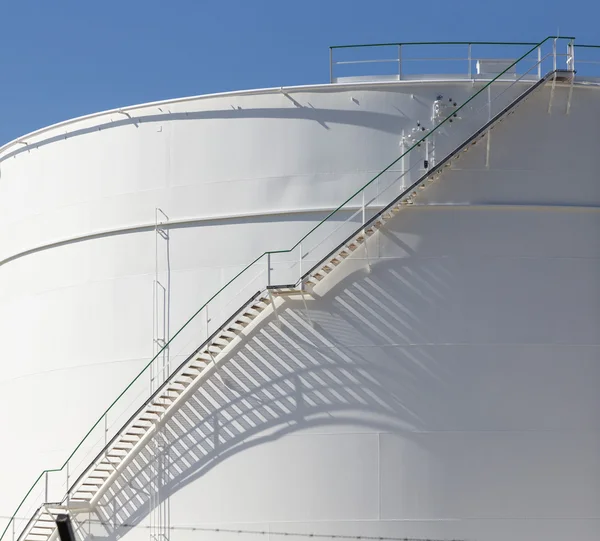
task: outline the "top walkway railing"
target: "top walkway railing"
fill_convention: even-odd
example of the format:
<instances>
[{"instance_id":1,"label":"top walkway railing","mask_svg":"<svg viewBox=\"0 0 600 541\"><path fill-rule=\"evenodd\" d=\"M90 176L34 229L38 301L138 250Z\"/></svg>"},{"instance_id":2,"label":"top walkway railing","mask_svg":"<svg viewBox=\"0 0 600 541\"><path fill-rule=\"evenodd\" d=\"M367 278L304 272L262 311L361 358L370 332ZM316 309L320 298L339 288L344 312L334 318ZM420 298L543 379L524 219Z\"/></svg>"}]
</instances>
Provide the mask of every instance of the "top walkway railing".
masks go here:
<instances>
[{"instance_id":1,"label":"top walkway railing","mask_svg":"<svg viewBox=\"0 0 600 541\"><path fill-rule=\"evenodd\" d=\"M441 108L429 126L423 126L403 144L404 151L377 174L366 173L362 187L351 195L288 249L265 252L241 269L228 269L224 285L202 304L190 318L136 376L91 427L62 465L56 468L42 471L23 497L1 535L0 541L16 541L34 514L44 503L61 501L69 503L69 493L73 483L119 431L130 416L151 396L152 392L183 362L237 310L242 302L268 286L297 283L306 272L325 257L332 248L353 232L359 230L371 216L395 198L452 150L448 148L445 155L438 143L437 134L449 134L457 130L457 143L461 142L514 101L517 96L537 81L537 73L545 74L557 69L568 69L572 66L573 38L548 37L540 43L534 44L496 75L476 89L461 105L451 104ZM456 126L468 117L469 121L462 130ZM510 82L505 79L507 74L517 73Z\"/></svg>"},{"instance_id":2,"label":"top walkway railing","mask_svg":"<svg viewBox=\"0 0 600 541\"><path fill-rule=\"evenodd\" d=\"M408 42L396 43L330 46L330 83L356 79L368 81L373 80L403 80L478 79L489 80L524 53L528 47L536 47L535 53L527 55L527 61L514 66L504 74L503 78L514 78L528 70L528 66L541 66L540 57L546 55L535 42ZM235 96L249 96L279 92L283 89L287 92L305 91L307 87L303 85L263 89L256 89L181 98L117 108L63 121L27 134L0 146L0 162L53 141L87 133L91 130L114 128L124 123L153 117L165 104L184 103L226 95ZM587 79L600 82L600 46L573 44L571 51L572 67L577 73L577 80ZM570 38L553 38L556 50L556 65L566 66L567 50L557 44L574 40ZM540 78L542 72L538 69L527 76Z\"/></svg>"},{"instance_id":3,"label":"top walkway railing","mask_svg":"<svg viewBox=\"0 0 600 541\"><path fill-rule=\"evenodd\" d=\"M529 71L534 64L537 68L529 73L532 78L542 78L541 59L545 54L543 45L533 42L497 42L471 41L449 42L409 42L343 45L329 47L330 83L372 79L409 81L414 80L459 79L477 79L488 80L503 72L503 78L515 78ZM553 59L556 66L567 66L566 70L577 71L579 77L600 77L600 45L576 45L573 38L556 38L550 40L553 50ZM534 54L528 54L527 59L517 64L513 62L534 47ZM567 42L566 48L558 45Z\"/></svg>"}]
</instances>

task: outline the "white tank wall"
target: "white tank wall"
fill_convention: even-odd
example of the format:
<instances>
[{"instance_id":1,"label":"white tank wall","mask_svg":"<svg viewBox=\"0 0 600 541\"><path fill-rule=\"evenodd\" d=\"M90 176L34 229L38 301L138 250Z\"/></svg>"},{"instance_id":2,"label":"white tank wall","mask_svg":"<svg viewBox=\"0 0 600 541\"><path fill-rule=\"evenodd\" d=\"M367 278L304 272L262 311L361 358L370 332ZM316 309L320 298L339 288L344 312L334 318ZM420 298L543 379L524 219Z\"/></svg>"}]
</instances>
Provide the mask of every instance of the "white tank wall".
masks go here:
<instances>
[{"instance_id":1,"label":"white tank wall","mask_svg":"<svg viewBox=\"0 0 600 541\"><path fill-rule=\"evenodd\" d=\"M287 247L399 154L400 132L429 117L436 93L447 90L441 83L418 85L363 85L262 91L206 97L149 105L71 122L24 137L0 150L0 323L3 351L0 408L12 414L0 416L0 431L18 443L0 449L1 477L0 517L9 516L41 469L59 466L97 418L152 355L152 285L155 269L154 207L161 207L170 217L171 330L176 330L203 302L240 269L265 250ZM461 101L474 91L470 85L450 85L451 92ZM166 243L160 243L161 280L165 281ZM222 311L228 315L236 306L234 302ZM213 312L215 322L222 316Z\"/></svg>"},{"instance_id":2,"label":"white tank wall","mask_svg":"<svg viewBox=\"0 0 600 541\"><path fill-rule=\"evenodd\" d=\"M200 527L203 535L225 540L277 538L286 533L430 539L529 540L599 540L600 504L599 347L600 195L591 155L598 128L585 120L599 107L595 90L576 90L570 116L547 115L548 91L541 92L494 132L490 170L483 168L484 144L461 159L459 169L447 173L420 197L419 204L403 210L369 243L369 271L364 251L346 262L317 287L315 299L309 302L310 324L302 301L289 301L279 316L260 326L230 360L198 390L177 420L169 422L169 474L162 495L170 495L171 525ZM129 467L92 520L127 526L115 529L85 525L93 535L147 539L148 524L145 474L136 466ZM168 536L173 541L194 540L200 532L175 528ZM221 377L239 378L250 390L224 388ZM563 158L576 152L586 155L581 161Z\"/></svg>"},{"instance_id":3,"label":"white tank wall","mask_svg":"<svg viewBox=\"0 0 600 541\"><path fill-rule=\"evenodd\" d=\"M600 196L594 177L594 141L598 128L589 120L599 105L595 89L576 89L570 116L562 115L566 97L559 89L554 115L547 116L548 91L539 94L494 132L490 171L483 168L483 149L470 153L460 162L462 168L422 195L427 206L402 213L382 237L372 274L347 278L346 289L371 280L400 322L370 330L337 301L344 289L316 304L317 320L342 352L358 351L352 360L376 364L377 386L385 388L394 408L375 417L357 407L344 422L334 412L291 434L235 453L175 490L171 498L173 524L233 524L255 529L424 537L496 539L566 538L597 539L599 474L595 349L597 345L597 218L595 210L552 208L563 203L596 207ZM172 229L173 326L177 326L231 272L266 249L288 244L320 218L323 208L336 203L397 155L400 130L427 116L435 94L451 92L460 100L473 90L468 84L437 84L293 93L294 100L318 112L304 111L279 93L232 98L228 96L187 102L176 107L214 107L218 111L259 109L236 122L171 119L159 133L149 122L92 132L22 152L0 163L3 216L3 260L44 244L125 227L148 227L158 204L175 220L200 220L191 227ZM1 515L9 515L24 488L41 468L58 464L124 382L151 355L151 283L154 271L154 233L134 231L55 247L13 259L0 267L2 328L6 331L7 366L3 373L3 412L22 402L23 389L34 390L17 415L0 418L0 428L18 441L38 443L2 449L2 483L14 489L0 494ZM249 152L237 164L216 150L201 158L193 136L210 144L214 143ZM40 422L40 409L56 408L63 426ZM70 409L62 395L66 382L84 408ZM276 211L304 211L302 220L283 215L251 217ZM105 186L98 171L105 167L116 181ZM359 316L373 318L369 302L358 306ZM104 164L115 153L124 166ZM472 203L518 206L472 208ZM243 140L238 132L245 123L252 123ZM166 144L153 138L162 132L170 134ZM49 189L48 178L68 188ZM43 436L60 430L65 440ZM138 165L145 159L156 160L151 168ZM54 218L64 212L70 217L62 223ZM173 539L195 534L176 531ZM146 538L142 528L129 534ZM326 355L332 348L314 345Z\"/></svg>"}]
</instances>

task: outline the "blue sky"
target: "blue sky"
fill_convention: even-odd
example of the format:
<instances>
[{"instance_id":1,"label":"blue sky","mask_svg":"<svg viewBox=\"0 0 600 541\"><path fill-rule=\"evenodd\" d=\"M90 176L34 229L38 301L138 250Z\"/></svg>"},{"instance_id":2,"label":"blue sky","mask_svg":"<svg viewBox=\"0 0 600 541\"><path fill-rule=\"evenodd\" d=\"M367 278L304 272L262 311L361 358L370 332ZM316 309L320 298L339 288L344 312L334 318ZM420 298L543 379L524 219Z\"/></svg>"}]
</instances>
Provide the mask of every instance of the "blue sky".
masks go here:
<instances>
[{"instance_id":1,"label":"blue sky","mask_svg":"<svg viewBox=\"0 0 600 541\"><path fill-rule=\"evenodd\" d=\"M599 43L598 26L600 7L591 0L554 1L528 0L443 0L295 0L3 0L1 9L2 27L0 34L0 144L45 125L100 110L167 98L238 89L324 82L328 80L328 46L333 44L400 41L469 40L538 41L550 34L575 35L580 43Z\"/></svg>"}]
</instances>

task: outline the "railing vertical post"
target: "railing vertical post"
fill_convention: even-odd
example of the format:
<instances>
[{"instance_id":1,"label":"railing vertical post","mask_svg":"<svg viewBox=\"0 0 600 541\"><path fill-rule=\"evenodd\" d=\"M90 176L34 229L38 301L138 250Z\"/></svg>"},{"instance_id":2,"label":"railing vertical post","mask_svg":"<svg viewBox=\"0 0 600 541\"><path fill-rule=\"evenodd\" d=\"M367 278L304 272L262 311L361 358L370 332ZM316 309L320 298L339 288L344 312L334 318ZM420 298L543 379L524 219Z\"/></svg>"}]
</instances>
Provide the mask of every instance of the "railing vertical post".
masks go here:
<instances>
[{"instance_id":1,"label":"railing vertical post","mask_svg":"<svg viewBox=\"0 0 600 541\"><path fill-rule=\"evenodd\" d=\"M403 192L406 185L405 175L406 173L405 148L405 133L402 129L401 146L401 168L402 182L400 187L400 191Z\"/></svg>"},{"instance_id":2,"label":"railing vertical post","mask_svg":"<svg viewBox=\"0 0 600 541\"><path fill-rule=\"evenodd\" d=\"M69 473L69 463L67 460L66 467L66 489L67 503L67 507L70 503L70 493L69 480L70 482Z\"/></svg>"},{"instance_id":3,"label":"railing vertical post","mask_svg":"<svg viewBox=\"0 0 600 541\"><path fill-rule=\"evenodd\" d=\"M105 449L108 443L108 427L107 414L105 414L104 417L104 437Z\"/></svg>"},{"instance_id":4,"label":"railing vertical post","mask_svg":"<svg viewBox=\"0 0 600 541\"><path fill-rule=\"evenodd\" d=\"M49 502L48 493L48 473L46 470L45 475L45 482L44 499L44 503L48 503Z\"/></svg>"},{"instance_id":5,"label":"railing vertical post","mask_svg":"<svg viewBox=\"0 0 600 541\"><path fill-rule=\"evenodd\" d=\"M205 308L205 317L206 333L206 337L208 340L209 334L209 320L208 307L208 303Z\"/></svg>"},{"instance_id":6,"label":"railing vertical post","mask_svg":"<svg viewBox=\"0 0 600 541\"><path fill-rule=\"evenodd\" d=\"M12 541L15 541L15 517L13 517L12 520Z\"/></svg>"},{"instance_id":7,"label":"railing vertical post","mask_svg":"<svg viewBox=\"0 0 600 541\"><path fill-rule=\"evenodd\" d=\"M553 71L556 71L557 67L557 38L554 38L553 41Z\"/></svg>"},{"instance_id":8,"label":"railing vertical post","mask_svg":"<svg viewBox=\"0 0 600 541\"><path fill-rule=\"evenodd\" d=\"M362 192L362 224L364 225L366 222L366 217L365 198L365 189L363 189Z\"/></svg>"},{"instance_id":9,"label":"railing vertical post","mask_svg":"<svg viewBox=\"0 0 600 541\"><path fill-rule=\"evenodd\" d=\"M471 79L472 75L472 46L469 42L468 47L468 79Z\"/></svg>"},{"instance_id":10,"label":"railing vertical post","mask_svg":"<svg viewBox=\"0 0 600 541\"><path fill-rule=\"evenodd\" d=\"M329 67L330 79L330 83L333 83L333 58L332 60L333 54L333 49L331 46L329 49Z\"/></svg>"},{"instance_id":11,"label":"railing vertical post","mask_svg":"<svg viewBox=\"0 0 600 541\"><path fill-rule=\"evenodd\" d=\"M486 150L485 165L486 169L489 169L490 158L491 138L491 130L488 129L486 139ZM491 89L489 84L487 88L488 106L488 121L490 121L492 117L492 110Z\"/></svg>"},{"instance_id":12,"label":"railing vertical post","mask_svg":"<svg viewBox=\"0 0 600 541\"><path fill-rule=\"evenodd\" d=\"M299 247L299 267L300 279L303 275L302 270L302 245L300 242Z\"/></svg>"},{"instance_id":13,"label":"railing vertical post","mask_svg":"<svg viewBox=\"0 0 600 541\"><path fill-rule=\"evenodd\" d=\"M541 66L542 58L541 48L542 47L538 46L537 51L538 64L537 71L538 75L538 79L541 79L542 75L542 64Z\"/></svg>"},{"instance_id":14,"label":"railing vertical post","mask_svg":"<svg viewBox=\"0 0 600 541\"><path fill-rule=\"evenodd\" d=\"M575 56L574 41L570 39L567 45L567 69L570 71L575 71Z\"/></svg>"},{"instance_id":15,"label":"railing vertical post","mask_svg":"<svg viewBox=\"0 0 600 541\"><path fill-rule=\"evenodd\" d=\"M267 285L270 286L271 286L271 253L269 252L267 252Z\"/></svg>"},{"instance_id":16,"label":"railing vertical post","mask_svg":"<svg viewBox=\"0 0 600 541\"><path fill-rule=\"evenodd\" d=\"M398 43L398 80L402 80L402 45Z\"/></svg>"}]
</instances>

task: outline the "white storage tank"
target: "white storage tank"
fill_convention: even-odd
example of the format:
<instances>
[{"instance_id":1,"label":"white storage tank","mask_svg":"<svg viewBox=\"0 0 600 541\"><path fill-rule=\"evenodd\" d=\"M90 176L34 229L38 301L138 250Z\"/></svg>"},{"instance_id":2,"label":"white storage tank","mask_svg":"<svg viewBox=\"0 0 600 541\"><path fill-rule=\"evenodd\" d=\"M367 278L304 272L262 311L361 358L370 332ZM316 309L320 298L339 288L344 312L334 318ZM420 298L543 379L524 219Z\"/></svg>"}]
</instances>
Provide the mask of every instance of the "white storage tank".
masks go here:
<instances>
[{"instance_id":1,"label":"white storage tank","mask_svg":"<svg viewBox=\"0 0 600 541\"><path fill-rule=\"evenodd\" d=\"M0 446L0 524L7 540L46 541L26 525L42 502L60 503L78 525L77 537L190 540L201 531L212 539L281 537L285 536L510 540L599 540L600 466L598 303L600 192L596 163L600 88L592 77L572 78L574 45L567 39L566 60L545 53L557 40L551 40L492 75L477 68L494 62L469 55L469 74L420 78L412 76L356 78L325 85L237 92L136 106L76 119L24 136L0 149L0 326L3 338L0 432L10 444ZM251 294L278 280L269 274L287 266L304 271L379 210L476 132L478 144L409 196L410 203L391 215L375 234L311 291L286 297L279 312L269 307L227 354L207 368L205 379L130 462L114 474L91 510L78 511L61 487L71 484L178 364L226 321ZM323 220L317 249L305 241L306 258L298 264L294 250L263 266L254 266L201 312L171 346L169 372L146 371L103 423L102 412L194 312L264 251L287 249ZM60 466L100 417L67 469L42 476L13 521L8 521L40 471ZM365 199L359 194L337 213L330 213L393 162Z\"/></svg>"}]
</instances>

